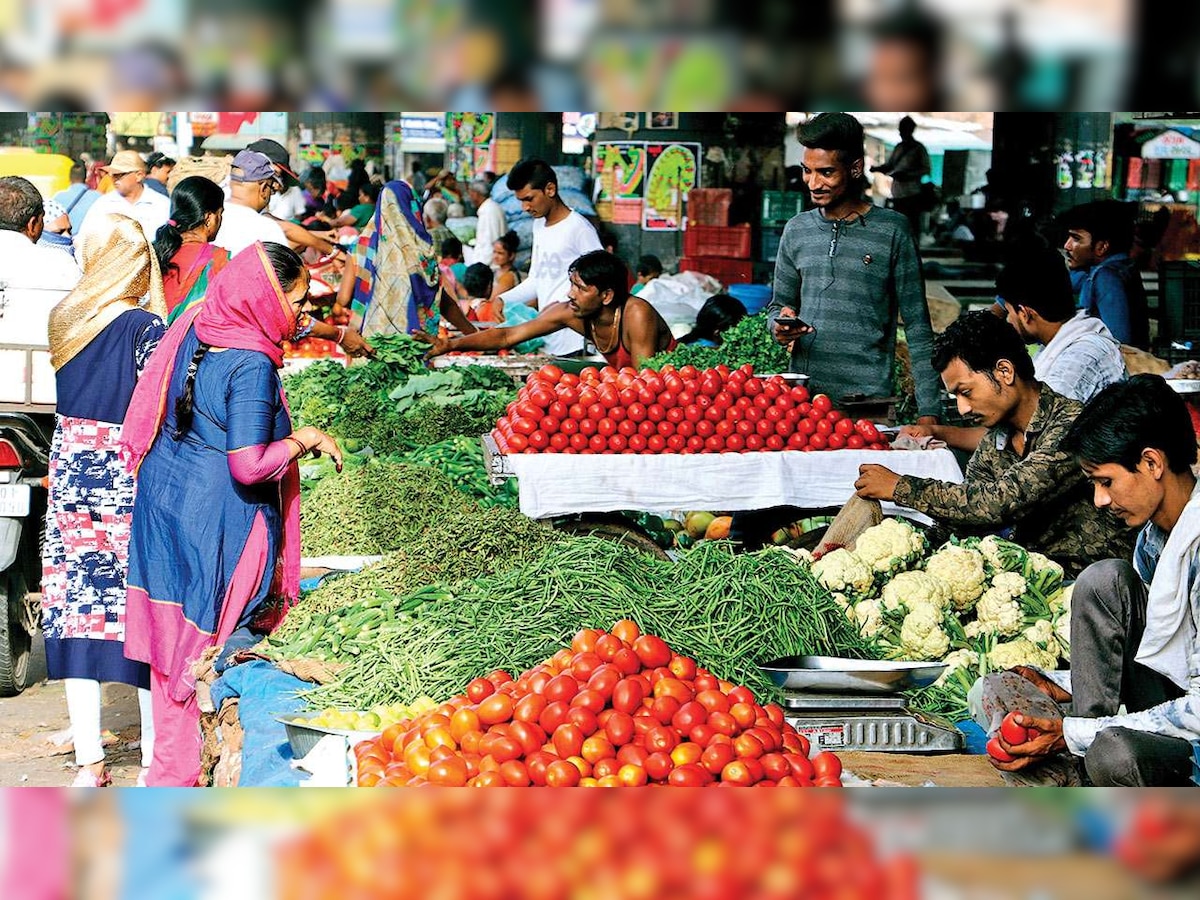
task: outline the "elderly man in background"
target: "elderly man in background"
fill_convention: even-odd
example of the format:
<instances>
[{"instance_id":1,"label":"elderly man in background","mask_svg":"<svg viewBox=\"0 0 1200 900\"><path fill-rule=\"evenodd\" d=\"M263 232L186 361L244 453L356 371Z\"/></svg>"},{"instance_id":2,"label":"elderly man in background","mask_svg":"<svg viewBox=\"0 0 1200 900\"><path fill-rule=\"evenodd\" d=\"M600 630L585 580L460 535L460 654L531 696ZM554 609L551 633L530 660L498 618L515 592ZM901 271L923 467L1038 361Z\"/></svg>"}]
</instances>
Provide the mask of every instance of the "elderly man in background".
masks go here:
<instances>
[{"instance_id":1,"label":"elderly man in background","mask_svg":"<svg viewBox=\"0 0 1200 900\"><path fill-rule=\"evenodd\" d=\"M23 288L67 292L74 288L81 277L81 271L71 255L55 248L37 244L43 233L45 209L42 196L33 184L20 176L0 177L0 283L11 289Z\"/></svg>"},{"instance_id":2,"label":"elderly man in background","mask_svg":"<svg viewBox=\"0 0 1200 900\"><path fill-rule=\"evenodd\" d=\"M84 219L80 231L80 236L96 228L108 227L108 215L114 213L133 218L141 224L145 233L153 239L159 227L165 224L170 215L170 204L168 198L146 187L146 166L140 155L134 150L122 150L115 154L111 162L102 168L112 180L113 190L99 197L92 205Z\"/></svg>"},{"instance_id":3,"label":"elderly man in background","mask_svg":"<svg viewBox=\"0 0 1200 900\"><path fill-rule=\"evenodd\" d=\"M467 262L491 265L495 242L499 240L507 230L507 219L501 206L490 197L491 187L485 178L477 178L470 183L468 190L470 200L476 209L477 221L474 245L467 250Z\"/></svg>"},{"instance_id":4,"label":"elderly man in background","mask_svg":"<svg viewBox=\"0 0 1200 900\"><path fill-rule=\"evenodd\" d=\"M426 201L422 210L424 223L432 241L433 249L433 256L438 259L442 258L442 245L448 238L455 237L446 224L448 217L448 203L440 197L435 196Z\"/></svg>"}]
</instances>

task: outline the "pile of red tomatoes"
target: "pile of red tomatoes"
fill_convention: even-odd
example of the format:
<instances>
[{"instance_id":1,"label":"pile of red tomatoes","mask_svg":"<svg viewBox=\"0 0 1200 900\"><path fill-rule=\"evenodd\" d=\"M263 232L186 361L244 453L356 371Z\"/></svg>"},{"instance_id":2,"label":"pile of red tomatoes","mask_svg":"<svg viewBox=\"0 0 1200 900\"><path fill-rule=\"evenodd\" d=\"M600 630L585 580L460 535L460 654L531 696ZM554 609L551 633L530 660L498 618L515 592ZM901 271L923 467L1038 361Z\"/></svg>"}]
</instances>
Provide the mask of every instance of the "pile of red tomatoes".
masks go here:
<instances>
[{"instance_id":1,"label":"pile of red tomatoes","mask_svg":"<svg viewBox=\"0 0 1200 900\"><path fill-rule=\"evenodd\" d=\"M690 366L643 370L587 367L578 376L548 364L531 375L492 433L502 453L639 454L890 449L887 441L868 419L851 420L823 394L810 395L805 386L791 386L783 376L757 377L749 363L734 371L723 365L702 371Z\"/></svg>"}]
</instances>

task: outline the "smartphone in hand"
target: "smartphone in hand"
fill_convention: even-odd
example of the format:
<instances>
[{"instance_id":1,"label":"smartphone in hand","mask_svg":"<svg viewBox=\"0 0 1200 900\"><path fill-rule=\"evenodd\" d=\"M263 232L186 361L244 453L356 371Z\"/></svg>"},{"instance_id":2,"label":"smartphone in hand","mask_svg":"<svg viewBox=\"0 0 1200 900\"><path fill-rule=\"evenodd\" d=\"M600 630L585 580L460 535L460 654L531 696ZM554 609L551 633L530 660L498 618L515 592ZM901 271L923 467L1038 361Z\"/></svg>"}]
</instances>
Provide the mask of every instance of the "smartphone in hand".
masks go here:
<instances>
[{"instance_id":1,"label":"smartphone in hand","mask_svg":"<svg viewBox=\"0 0 1200 900\"><path fill-rule=\"evenodd\" d=\"M808 324L798 317L790 317L780 316L775 319L776 323L784 327L791 328L800 327L812 330Z\"/></svg>"}]
</instances>

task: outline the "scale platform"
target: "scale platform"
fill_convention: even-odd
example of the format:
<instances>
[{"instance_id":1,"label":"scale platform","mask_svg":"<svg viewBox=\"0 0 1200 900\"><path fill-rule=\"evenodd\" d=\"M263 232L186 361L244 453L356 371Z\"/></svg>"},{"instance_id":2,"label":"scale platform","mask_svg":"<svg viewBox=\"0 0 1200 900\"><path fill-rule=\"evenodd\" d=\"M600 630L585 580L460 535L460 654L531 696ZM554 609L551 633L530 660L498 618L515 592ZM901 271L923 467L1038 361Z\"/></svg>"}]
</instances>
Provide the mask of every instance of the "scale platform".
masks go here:
<instances>
[{"instance_id":1,"label":"scale platform","mask_svg":"<svg viewBox=\"0 0 1200 900\"><path fill-rule=\"evenodd\" d=\"M920 712L908 710L901 695L825 694L785 692L783 704L787 721L806 737L814 750L856 750L907 753L941 753L962 752L964 744L963 736L948 720Z\"/></svg>"},{"instance_id":2,"label":"scale platform","mask_svg":"<svg viewBox=\"0 0 1200 900\"><path fill-rule=\"evenodd\" d=\"M962 752L965 738L947 719L908 709L901 691L929 685L945 670L945 664L857 660L834 657L809 656L783 658L760 667L782 691L786 719L817 749L918 753L939 753Z\"/></svg>"}]
</instances>

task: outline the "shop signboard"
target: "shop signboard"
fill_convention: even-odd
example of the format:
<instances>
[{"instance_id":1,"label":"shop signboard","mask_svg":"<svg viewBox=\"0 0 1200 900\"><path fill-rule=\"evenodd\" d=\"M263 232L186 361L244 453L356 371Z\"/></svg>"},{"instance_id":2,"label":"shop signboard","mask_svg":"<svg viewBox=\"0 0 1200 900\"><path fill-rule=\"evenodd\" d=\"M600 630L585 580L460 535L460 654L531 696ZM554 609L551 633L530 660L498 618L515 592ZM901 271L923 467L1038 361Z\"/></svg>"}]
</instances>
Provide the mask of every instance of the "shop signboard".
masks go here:
<instances>
[{"instance_id":1,"label":"shop signboard","mask_svg":"<svg viewBox=\"0 0 1200 900\"><path fill-rule=\"evenodd\" d=\"M690 190L701 186L698 166L701 150L700 143L647 143L646 148L646 160L648 168L645 191L645 203L643 207L642 227L643 231L678 231L682 229L684 214L684 199Z\"/></svg>"},{"instance_id":2,"label":"shop signboard","mask_svg":"<svg viewBox=\"0 0 1200 900\"><path fill-rule=\"evenodd\" d=\"M641 225L646 178L646 142L615 141L595 144L593 159L593 169L599 189L596 198L596 210L601 219L618 224Z\"/></svg>"},{"instance_id":3,"label":"shop signboard","mask_svg":"<svg viewBox=\"0 0 1200 900\"><path fill-rule=\"evenodd\" d=\"M1142 146L1141 157L1147 159L1191 159L1200 158L1200 142L1174 129L1170 129L1157 136L1146 141Z\"/></svg>"}]
</instances>

